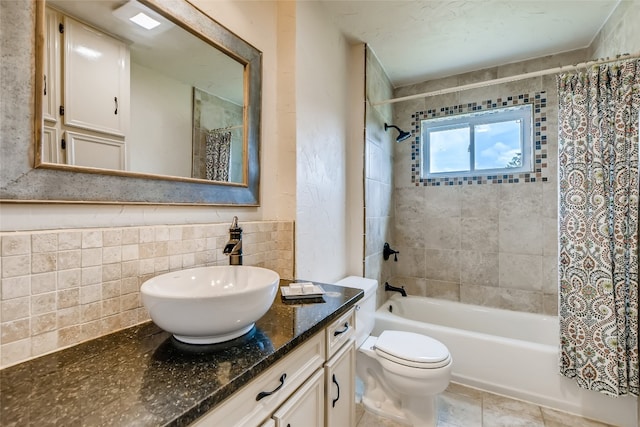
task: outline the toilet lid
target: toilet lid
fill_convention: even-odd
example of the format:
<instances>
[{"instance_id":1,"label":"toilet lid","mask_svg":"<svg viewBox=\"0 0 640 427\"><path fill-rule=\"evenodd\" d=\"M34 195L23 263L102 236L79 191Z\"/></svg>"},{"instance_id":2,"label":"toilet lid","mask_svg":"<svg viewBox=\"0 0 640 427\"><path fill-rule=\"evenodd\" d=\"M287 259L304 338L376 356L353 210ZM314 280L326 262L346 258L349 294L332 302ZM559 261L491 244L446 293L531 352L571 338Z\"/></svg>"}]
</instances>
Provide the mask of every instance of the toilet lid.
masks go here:
<instances>
[{"instance_id":1,"label":"toilet lid","mask_svg":"<svg viewBox=\"0 0 640 427\"><path fill-rule=\"evenodd\" d=\"M450 354L446 346L440 342L432 338L419 334L403 331L383 331L380 335L375 345L376 353L381 357L407 366L425 368L435 368L444 366L450 362Z\"/></svg>"}]
</instances>

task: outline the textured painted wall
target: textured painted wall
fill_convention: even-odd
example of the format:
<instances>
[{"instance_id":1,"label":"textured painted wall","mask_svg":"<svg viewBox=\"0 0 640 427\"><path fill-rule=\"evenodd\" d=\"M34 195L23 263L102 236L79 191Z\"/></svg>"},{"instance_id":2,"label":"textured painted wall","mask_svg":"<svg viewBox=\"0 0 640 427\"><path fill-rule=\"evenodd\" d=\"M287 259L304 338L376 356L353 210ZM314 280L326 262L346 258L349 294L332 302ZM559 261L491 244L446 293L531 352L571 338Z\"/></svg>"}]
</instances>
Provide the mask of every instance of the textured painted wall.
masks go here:
<instances>
[{"instance_id":1,"label":"textured painted wall","mask_svg":"<svg viewBox=\"0 0 640 427\"><path fill-rule=\"evenodd\" d=\"M638 23L640 19L640 3L636 0L622 0L618 6L592 43L590 47L590 58L604 58L608 57L613 58L620 54L640 54L640 27Z\"/></svg>"},{"instance_id":2,"label":"textured painted wall","mask_svg":"<svg viewBox=\"0 0 640 427\"><path fill-rule=\"evenodd\" d=\"M346 40L328 18L321 5L315 2L296 2L296 143L297 149L296 174L296 275L301 278L329 282L341 279L347 272L347 244L346 219L347 215L346 148L349 133L347 114L348 98L347 75L350 49Z\"/></svg>"}]
</instances>

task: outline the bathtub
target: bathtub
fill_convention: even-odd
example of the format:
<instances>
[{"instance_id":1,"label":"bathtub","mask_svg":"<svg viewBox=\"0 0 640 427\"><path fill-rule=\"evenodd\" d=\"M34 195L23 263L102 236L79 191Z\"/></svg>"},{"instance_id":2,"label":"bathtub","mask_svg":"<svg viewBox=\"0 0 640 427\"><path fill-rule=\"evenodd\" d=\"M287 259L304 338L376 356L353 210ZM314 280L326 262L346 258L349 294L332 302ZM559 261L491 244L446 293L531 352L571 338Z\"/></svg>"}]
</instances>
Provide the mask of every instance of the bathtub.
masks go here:
<instances>
[{"instance_id":1,"label":"bathtub","mask_svg":"<svg viewBox=\"0 0 640 427\"><path fill-rule=\"evenodd\" d=\"M401 330L421 333L439 340L448 347L454 361L452 381L469 386L623 427L637 427L637 399L629 397L613 398L577 387L573 381L558 374L558 317L510 311L422 297L394 295L376 311L373 335L378 335L384 330Z\"/></svg>"}]
</instances>

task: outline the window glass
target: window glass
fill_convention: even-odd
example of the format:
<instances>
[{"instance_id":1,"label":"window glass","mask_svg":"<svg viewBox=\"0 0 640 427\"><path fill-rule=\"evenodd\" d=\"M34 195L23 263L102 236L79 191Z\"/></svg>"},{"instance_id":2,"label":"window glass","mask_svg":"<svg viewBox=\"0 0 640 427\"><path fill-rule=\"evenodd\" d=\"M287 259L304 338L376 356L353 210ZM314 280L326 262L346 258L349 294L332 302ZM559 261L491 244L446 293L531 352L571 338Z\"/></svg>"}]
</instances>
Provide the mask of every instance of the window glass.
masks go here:
<instances>
[{"instance_id":1,"label":"window glass","mask_svg":"<svg viewBox=\"0 0 640 427\"><path fill-rule=\"evenodd\" d=\"M530 104L520 106L494 109L485 111L422 120L422 177L483 175L528 172L532 171L532 137L531 133L532 109Z\"/></svg>"},{"instance_id":2,"label":"window glass","mask_svg":"<svg viewBox=\"0 0 640 427\"><path fill-rule=\"evenodd\" d=\"M469 144L469 136L470 128L466 126L458 128L438 130L430 133L430 171L436 173L443 172L464 171L469 169L469 160L468 156Z\"/></svg>"},{"instance_id":3,"label":"window glass","mask_svg":"<svg viewBox=\"0 0 640 427\"><path fill-rule=\"evenodd\" d=\"M509 121L475 125L475 170L481 170L520 167L522 166L522 132L521 120L513 120Z\"/></svg>"}]
</instances>

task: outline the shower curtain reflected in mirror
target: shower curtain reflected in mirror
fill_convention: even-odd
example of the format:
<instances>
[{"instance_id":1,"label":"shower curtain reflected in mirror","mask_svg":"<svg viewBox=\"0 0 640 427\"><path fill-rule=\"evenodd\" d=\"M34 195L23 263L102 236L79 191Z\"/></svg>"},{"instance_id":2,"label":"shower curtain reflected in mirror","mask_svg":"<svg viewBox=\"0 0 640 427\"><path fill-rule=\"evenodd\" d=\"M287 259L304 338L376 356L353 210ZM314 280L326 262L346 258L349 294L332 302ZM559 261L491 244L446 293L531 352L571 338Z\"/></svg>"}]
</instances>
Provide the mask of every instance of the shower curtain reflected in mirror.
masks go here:
<instances>
[{"instance_id":1,"label":"shower curtain reflected in mirror","mask_svg":"<svg viewBox=\"0 0 640 427\"><path fill-rule=\"evenodd\" d=\"M223 130L212 130L206 134L206 155L205 159L206 175L206 179L216 181L221 181L225 182L229 181L231 149L231 142L232 132Z\"/></svg>"},{"instance_id":2,"label":"shower curtain reflected in mirror","mask_svg":"<svg viewBox=\"0 0 640 427\"><path fill-rule=\"evenodd\" d=\"M574 379L580 387L612 395L639 395L638 362L638 135L640 104L640 59L617 63L595 66L583 72L559 75L557 79L559 100L559 305L561 350L560 373Z\"/></svg>"}]
</instances>

